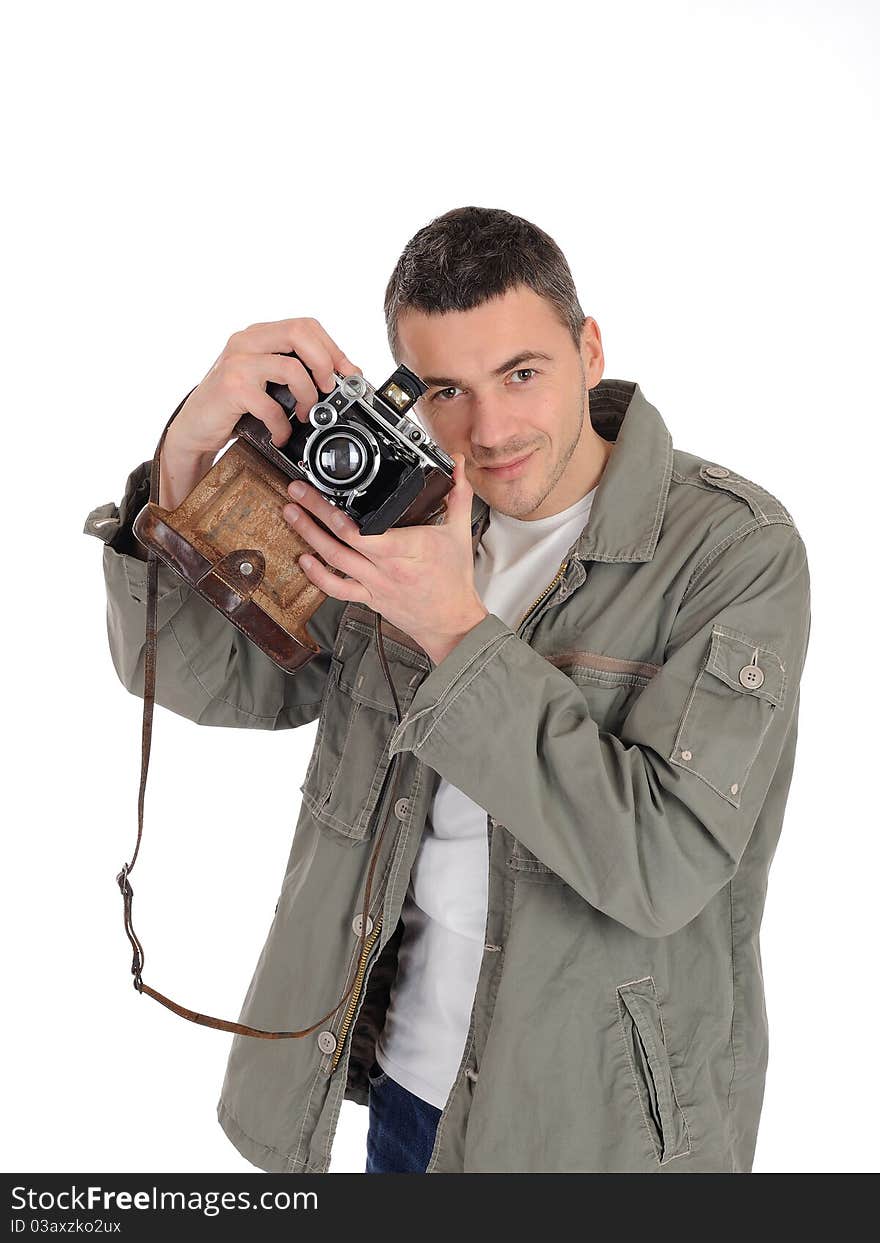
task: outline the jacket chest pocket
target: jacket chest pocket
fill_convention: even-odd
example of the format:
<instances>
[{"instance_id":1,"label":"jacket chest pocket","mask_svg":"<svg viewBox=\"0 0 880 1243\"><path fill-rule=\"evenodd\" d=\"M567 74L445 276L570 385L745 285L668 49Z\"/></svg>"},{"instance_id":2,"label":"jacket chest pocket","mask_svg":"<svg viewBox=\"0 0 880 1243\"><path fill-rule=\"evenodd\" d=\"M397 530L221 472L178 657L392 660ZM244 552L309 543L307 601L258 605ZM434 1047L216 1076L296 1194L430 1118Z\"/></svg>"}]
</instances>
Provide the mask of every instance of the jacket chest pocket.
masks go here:
<instances>
[{"instance_id":1,"label":"jacket chest pocket","mask_svg":"<svg viewBox=\"0 0 880 1243\"><path fill-rule=\"evenodd\" d=\"M647 662L617 659L590 652L565 651L549 655L548 659L565 673L577 686L585 702L590 717L601 731L616 733L638 697L659 667ZM534 880L563 883L558 876L519 841L513 837L508 863L511 868Z\"/></svg>"},{"instance_id":2,"label":"jacket chest pocket","mask_svg":"<svg viewBox=\"0 0 880 1243\"><path fill-rule=\"evenodd\" d=\"M786 677L784 666L776 653L745 635L716 627L712 631L707 659L690 690L669 761L696 774L729 803L738 808L747 779L775 713L784 705Z\"/></svg>"},{"instance_id":3,"label":"jacket chest pocket","mask_svg":"<svg viewBox=\"0 0 880 1243\"><path fill-rule=\"evenodd\" d=\"M373 835L376 826L374 814L389 764L388 744L397 722L394 700L381 664L371 626L362 620L343 618L332 654L326 692L312 756L300 791L307 806L318 822L344 837L360 842ZM383 644L401 715L406 712L418 686L427 673L427 658L382 634Z\"/></svg>"}]
</instances>

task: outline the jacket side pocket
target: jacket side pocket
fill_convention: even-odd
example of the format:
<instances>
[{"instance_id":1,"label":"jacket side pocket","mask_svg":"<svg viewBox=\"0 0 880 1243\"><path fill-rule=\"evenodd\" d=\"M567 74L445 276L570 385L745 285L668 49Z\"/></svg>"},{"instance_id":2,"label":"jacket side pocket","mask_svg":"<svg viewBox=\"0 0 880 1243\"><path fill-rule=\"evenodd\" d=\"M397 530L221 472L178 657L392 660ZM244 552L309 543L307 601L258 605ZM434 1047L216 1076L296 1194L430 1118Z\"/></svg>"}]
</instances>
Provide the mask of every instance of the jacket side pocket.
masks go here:
<instances>
[{"instance_id":1,"label":"jacket side pocket","mask_svg":"<svg viewBox=\"0 0 880 1243\"><path fill-rule=\"evenodd\" d=\"M690 1138L685 1116L678 1103L670 1065L660 1009L653 978L649 976L620 986L616 989L619 1021L644 1120L658 1163L662 1165L677 1157L686 1155L691 1151Z\"/></svg>"}]
</instances>

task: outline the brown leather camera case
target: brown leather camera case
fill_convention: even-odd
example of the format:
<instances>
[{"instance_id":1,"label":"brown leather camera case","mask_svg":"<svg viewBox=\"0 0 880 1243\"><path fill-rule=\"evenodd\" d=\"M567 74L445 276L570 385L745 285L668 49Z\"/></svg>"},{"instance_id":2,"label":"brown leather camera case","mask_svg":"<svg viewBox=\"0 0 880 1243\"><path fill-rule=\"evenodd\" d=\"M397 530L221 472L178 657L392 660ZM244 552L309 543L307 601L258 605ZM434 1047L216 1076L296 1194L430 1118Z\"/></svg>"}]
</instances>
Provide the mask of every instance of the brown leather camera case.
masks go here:
<instances>
[{"instance_id":1,"label":"brown leather camera case","mask_svg":"<svg viewBox=\"0 0 880 1243\"><path fill-rule=\"evenodd\" d=\"M301 571L296 558L305 551L320 556L286 521L281 508L291 501L287 489L291 479L302 477L271 442L270 430L250 414L242 416L233 432L237 437L175 510L168 511L151 499L138 514L131 528L141 544L153 551L287 672L294 672L319 650L305 627L308 620L327 596ZM425 524L442 511L449 481L439 469L428 472L425 487L396 526Z\"/></svg>"}]
</instances>

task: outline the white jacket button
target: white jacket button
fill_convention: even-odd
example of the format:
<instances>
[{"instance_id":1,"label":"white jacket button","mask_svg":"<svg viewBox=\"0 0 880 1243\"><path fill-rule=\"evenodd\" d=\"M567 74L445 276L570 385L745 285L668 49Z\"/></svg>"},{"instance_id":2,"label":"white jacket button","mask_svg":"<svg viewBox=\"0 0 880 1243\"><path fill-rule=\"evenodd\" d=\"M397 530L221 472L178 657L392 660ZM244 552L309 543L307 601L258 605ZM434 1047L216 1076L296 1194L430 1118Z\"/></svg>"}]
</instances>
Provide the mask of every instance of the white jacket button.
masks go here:
<instances>
[{"instance_id":1,"label":"white jacket button","mask_svg":"<svg viewBox=\"0 0 880 1243\"><path fill-rule=\"evenodd\" d=\"M363 921L362 913L358 913L352 922L352 928L355 935L359 937L361 936ZM373 922L371 917L367 916L366 925L366 935L369 936L373 928Z\"/></svg>"},{"instance_id":2,"label":"white jacket button","mask_svg":"<svg viewBox=\"0 0 880 1243\"><path fill-rule=\"evenodd\" d=\"M409 801L406 797L396 800L394 807L394 814L398 819L403 820L409 812Z\"/></svg>"},{"instance_id":3,"label":"white jacket button","mask_svg":"<svg viewBox=\"0 0 880 1243\"><path fill-rule=\"evenodd\" d=\"M331 1031L326 1030L319 1033L317 1040L318 1045L322 1052L326 1054L331 1054L335 1051L337 1044L336 1038Z\"/></svg>"}]
</instances>

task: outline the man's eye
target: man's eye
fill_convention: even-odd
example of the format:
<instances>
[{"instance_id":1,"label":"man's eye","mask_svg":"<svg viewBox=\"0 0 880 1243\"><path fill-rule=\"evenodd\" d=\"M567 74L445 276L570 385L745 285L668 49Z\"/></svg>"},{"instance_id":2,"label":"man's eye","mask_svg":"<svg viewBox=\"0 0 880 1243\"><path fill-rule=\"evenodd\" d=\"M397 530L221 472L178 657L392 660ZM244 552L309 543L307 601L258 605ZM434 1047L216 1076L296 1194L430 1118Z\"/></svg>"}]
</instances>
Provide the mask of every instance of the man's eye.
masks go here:
<instances>
[{"instance_id":1,"label":"man's eye","mask_svg":"<svg viewBox=\"0 0 880 1243\"><path fill-rule=\"evenodd\" d=\"M458 391L455 386L451 386L444 389L438 390L438 392L429 399L433 402L439 401L444 402L452 399L443 397L442 394ZM531 368L519 368L511 374L516 375L520 375L528 373L529 378L535 374L535 369ZM518 386L525 382L521 381Z\"/></svg>"}]
</instances>

